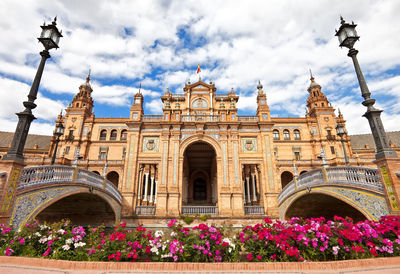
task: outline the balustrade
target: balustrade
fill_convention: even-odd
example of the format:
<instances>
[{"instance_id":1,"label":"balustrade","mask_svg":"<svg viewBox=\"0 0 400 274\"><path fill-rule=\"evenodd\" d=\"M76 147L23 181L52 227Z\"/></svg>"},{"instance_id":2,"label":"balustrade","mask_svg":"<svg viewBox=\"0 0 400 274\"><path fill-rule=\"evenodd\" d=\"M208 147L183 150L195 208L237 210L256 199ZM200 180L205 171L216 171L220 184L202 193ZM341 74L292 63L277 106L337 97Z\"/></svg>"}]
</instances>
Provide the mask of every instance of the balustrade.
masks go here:
<instances>
[{"instance_id":1,"label":"balustrade","mask_svg":"<svg viewBox=\"0 0 400 274\"><path fill-rule=\"evenodd\" d=\"M258 122L258 116L237 116L238 120L238 121L243 122Z\"/></svg>"},{"instance_id":2,"label":"balustrade","mask_svg":"<svg viewBox=\"0 0 400 274\"><path fill-rule=\"evenodd\" d=\"M24 189L31 188L38 186L65 183L78 183L102 189L104 188L107 193L114 197L117 201L122 202L122 196L118 189L112 183L101 176L90 171L81 169L77 169L75 167L67 166L62 166L50 165L52 166L47 166L25 167L22 172L20 183L18 187L19 191ZM74 173L76 169L76 177L74 179Z\"/></svg>"},{"instance_id":3,"label":"balustrade","mask_svg":"<svg viewBox=\"0 0 400 274\"><path fill-rule=\"evenodd\" d=\"M214 206L182 206L182 213L185 214L203 214L218 215L218 207Z\"/></svg>"},{"instance_id":4,"label":"balustrade","mask_svg":"<svg viewBox=\"0 0 400 274\"><path fill-rule=\"evenodd\" d=\"M244 206L244 209L245 215L264 215L264 207L262 206Z\"/></svg>"},{"instance_id":5,"label":"balustrade","mask_svg":"<svg viewBox=\"0 0 400 274\"><path fill-rule=\"evenodd\" d=\"M362 167L350 166L342 167L330 167L326 168L327 182L325 182L322 169L317 169L304 173L297 178L297 183L293 180L284 188L282 190L278 197L279 204L295 192L302 189L316 185L326 184L327 185L331 184L338 185L346 185L366 188L383 193L383 187L377 169Z\"/></svg>"},{"instance_id":6,"label":"balustrade","mask_svg":"<svg viewBox=\"0 0 400 274\"><path fill-rule=\"evenodd\" d=\"M163 115L143 115L143 121L159 121L163 120Z\"/></svg>"},{"instance_id":7,"label":"balustrade","mask_svg":"<svg viewBox=\"0 0 400 274\"><path fill-rule=\"evenodd\" d=\"M181 121L186 122L201 122L199 121L206 122L218 122L219 120L219 116L217 115L182 115L181 117Z\"/></svg>"},{"instance_id":8,"label":"balustrade","mask_svg":"<svg viewBox=\"0 0 400 274\"><path fill-rule=\"evenodd\" d=\"M135 212L138 215L155 215L155 206L137 206Z\"/></svg>"}]
</instances>

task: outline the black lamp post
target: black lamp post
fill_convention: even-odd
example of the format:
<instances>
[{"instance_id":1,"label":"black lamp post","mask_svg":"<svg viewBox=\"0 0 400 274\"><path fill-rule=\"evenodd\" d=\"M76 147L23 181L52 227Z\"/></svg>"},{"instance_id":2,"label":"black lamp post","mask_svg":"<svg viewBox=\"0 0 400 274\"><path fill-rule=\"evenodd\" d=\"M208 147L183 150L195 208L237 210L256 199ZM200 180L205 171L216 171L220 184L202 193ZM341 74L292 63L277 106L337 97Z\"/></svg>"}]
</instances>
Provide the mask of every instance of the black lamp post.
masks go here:
<instances>
[{"instance_id":1,"label":"black lamp post","mask_svg":"<svg viewBox=\"0 0 400 274\"><path fill-rule=\"evenodd\" d=\"M55 142L55 146L54 151L51 162L51 165L54 165L56 157L57 150L59 141L60 141L60 135L61 137L64 133L64 127L62 123L60 121L56 126L56 127L54 131L54 135L58 136L57 137Z\"/></svg>"},{"instance_id":2,"label":"black lamp post","mask_svg":"<svg viewBox=\"0 0 400 274\"><path fill-rule=\"evenodd\" d=\"M48 58L50 58L49 50L53 48L58 48L59 39L63 36L56 26L56 17L53 21L51 24L41 26L42 30L40 37L38 39L46 49L40 52L41 57L42 57L36 74L28 96L28 101L23 102L25 109L23 112L17 113L19 119L10 149L4 157L5 160L15 160L20 162L24 162L23 151L26 141L31 123L35 118L31 111L37 106L34 102L36 98L45 63Z\"/></svg>"},{"instance_id":3,"label":"black lamp post","mask_svg":"<svg viewBox=\"0 0 400 274\"><path fill-rule=\"evenodd\" d=\"M359 38L355 29L357 25L352 22L352 24L346 23L341 16L341 26L336 32L335 36L338 36L340 47L345 47L349 48L348 56L352 58L360 87L362 96L365 100L361 103L368 108L363 116L368 119L377 150L375 155L376 159L380 159L388 157L397 157L397 155L390 146L380 116L382 111L373 107L376 99L369 98L371 94L369 90L359 64L356 56L358 51L352 47Z\"/></svg>"},{"instance_id":4,"label":"black lamp post","mask_svg":"<svg viewBox=\"0 0 400 274\"><path fill-rule=\"evenodd\" d=\"M345 129L343 124L339 123L341 124L337 124L336 128L337 134L340 137L343 150L343 152L345 160L345 164L348 165L349 165L349 162L345 147L343 136L347 134L347 133Z\"/></svg>"}]
</instances>

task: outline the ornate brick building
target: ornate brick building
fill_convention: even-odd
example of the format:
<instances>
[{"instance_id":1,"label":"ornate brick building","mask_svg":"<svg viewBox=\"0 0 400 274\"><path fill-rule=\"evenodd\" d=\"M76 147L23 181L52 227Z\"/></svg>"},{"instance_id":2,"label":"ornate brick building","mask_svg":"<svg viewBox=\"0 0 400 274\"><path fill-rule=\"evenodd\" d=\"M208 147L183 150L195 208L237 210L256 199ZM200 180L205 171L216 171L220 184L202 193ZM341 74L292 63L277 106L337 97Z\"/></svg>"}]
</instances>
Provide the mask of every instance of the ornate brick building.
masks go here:
<instances>
[{"instance_id":1,"label":"ornate brick building","mask_svg":"<svg viewBox=\"0 0 400 274\"><path fill-rule=\"evenodd\" d=\"M167 90L161 98L163 104L162 115L145 115L143 109L143 96L140 92L134 95L129 118L96 118L93 111L92 89L89 76L66 110L65 116L59 115L57 121L65 125L65 133L59 144L56 164L72 164L75 160L79 167L105 176L118 187L123 196L122 217L136 215L176 216L180 214L217 214L221 216L243 216L247 214L264 214L274 217L278 217L278 196L284 186L296 176L321 166L325 161L329 166L345 165L343 149L340 139L335 133L337 124L346 124L342 114L336 115L335 110L312 76L308 89L307 110L305 117L289 118L271 117L266 95L261 84L257 86L258 92L256 100L257 110L255 116L239 116L236 105L240 97L232 90L227 93L218 93L213 82L185 83L182 94L173 94ZM351 165L374 167L374 149L368 146L362 147L362 138L355 137L357 148L353 150L349 137L345 134L344 143ZM55 146L55 137L52 137L47 155L33 152L26 153L26 162L30 165L44 164L49 161Z\"/></svg>"}]
</instances>

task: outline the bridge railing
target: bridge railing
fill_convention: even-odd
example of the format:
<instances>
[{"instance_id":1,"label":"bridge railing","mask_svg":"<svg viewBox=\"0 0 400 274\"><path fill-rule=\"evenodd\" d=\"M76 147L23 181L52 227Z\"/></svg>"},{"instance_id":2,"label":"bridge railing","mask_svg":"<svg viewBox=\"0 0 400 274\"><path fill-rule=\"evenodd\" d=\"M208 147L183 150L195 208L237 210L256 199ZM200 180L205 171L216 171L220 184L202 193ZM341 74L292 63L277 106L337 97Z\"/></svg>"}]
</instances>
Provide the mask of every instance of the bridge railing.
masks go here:
<instances>
[{"instance_id":1,"label":"bridge railing","mask_svg":"<svg viewBox=\"0 0 400 274\"><path fill-rule=\"evenodd\" d=\"M60 183L79 183L94 187L103 189L114 198L121 203L122 199L122 195L112 182L105 179L101 176L87 170L77 169L76 178L74 178L75 167L51 165L52 166L43 166L25 167L22 172L20 183L17 190L22 190L38 186L55 184Z\"/></svg>"},{"instance_id":2,"label":"bridge railing","mask_svg":"<svg viewBox=\"0 0 400 274\"><path fill-rule=\"evenodd\" d=\"M296 191L315 185L324 184L339 184L365 188L380 192L383 192L383 188L378 171L377 169L353 166L340 166L338 167L326 167L326 176L327 180L324 179L324 174L322 169L317 169L304 173L297 178L297 183L294 179L287 185L282 190L278 197L279 204Z\"/></svg>"}]
</instances>

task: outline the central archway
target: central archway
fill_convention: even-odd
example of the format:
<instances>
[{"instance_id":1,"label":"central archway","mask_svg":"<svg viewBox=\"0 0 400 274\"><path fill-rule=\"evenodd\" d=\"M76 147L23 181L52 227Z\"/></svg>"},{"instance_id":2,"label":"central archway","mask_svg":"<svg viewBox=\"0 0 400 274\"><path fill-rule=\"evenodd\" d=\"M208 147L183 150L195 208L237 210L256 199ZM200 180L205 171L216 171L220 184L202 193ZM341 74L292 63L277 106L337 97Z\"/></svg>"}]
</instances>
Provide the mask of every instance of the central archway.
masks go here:
<instances>
[{"instance_id":1,"label":"central archway","mask_svg":"<svg viewBox=\"0 0 400 274\"><path fill-rule=\"evenodd\" d=\"M183 205L216 205L217 201L217 174L216 153L213 147L209 144L203 141L198 141L189 145L184 151L183 174Z\"/></svg>"}]
</instances>

